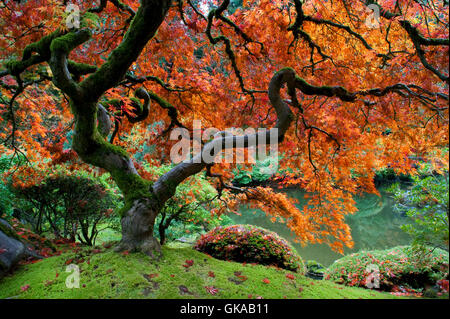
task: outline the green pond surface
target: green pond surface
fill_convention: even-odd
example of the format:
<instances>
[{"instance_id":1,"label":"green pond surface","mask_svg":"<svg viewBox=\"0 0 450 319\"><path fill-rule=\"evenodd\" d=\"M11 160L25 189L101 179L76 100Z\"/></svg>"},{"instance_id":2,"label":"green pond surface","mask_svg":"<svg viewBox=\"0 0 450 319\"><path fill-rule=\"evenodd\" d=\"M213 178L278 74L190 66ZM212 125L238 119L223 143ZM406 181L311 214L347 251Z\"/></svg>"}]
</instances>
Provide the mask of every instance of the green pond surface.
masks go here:
<instances>
[{"instance_id":1,"label":"green pond surface","mask_svg":"<svg viewBox=\"0 0 450 319\"><path fill-rule=\"evenodd\" d=\"M408 218L403 216L394 210L394 200L387 192L380 191L381 197L373 194L368 194L364 196L355 198L358 210L355 214L346 216L346 222L350 226L354 243L353 249L345 248L344 253L345 255L362 250L384 249L400 245L408 245L412 238L400 229L400 225L404 224L409 222ZM285 224L278 222L273 223L262 211L245 207L241 207L239 213L242 215L234 215L230 216L236 224L249 224L259 226L275 232L289 241L293 245L304 260L315 260L327 267L342 256L344 256L331 250L330 246L323 244L309 244L303 248L301 244L294 242L295 235L291 231ZM304 197L305 192L301 190L289 189L283 191L291 198L295 198L299 201L296 206L300 209L308 202Z\"/></svg>"}]
</instances>

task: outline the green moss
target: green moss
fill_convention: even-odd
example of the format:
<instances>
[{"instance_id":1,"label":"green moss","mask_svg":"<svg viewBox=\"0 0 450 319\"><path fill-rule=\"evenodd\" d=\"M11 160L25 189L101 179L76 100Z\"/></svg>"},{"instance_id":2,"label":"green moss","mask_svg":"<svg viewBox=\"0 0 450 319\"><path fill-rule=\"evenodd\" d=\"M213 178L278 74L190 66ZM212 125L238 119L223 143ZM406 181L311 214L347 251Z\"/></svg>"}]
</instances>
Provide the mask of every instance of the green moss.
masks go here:
<instances>
[{"instance_id":1,"label":"green moss","mask_svg":"<svg viewBox=\"0 0 450 319\"><path fill-rule=\"evenodd\" d=\"M75 32L70 32L62 36L56 38L51 41L50 48L51 51L59 51L64 52L67 54L76 47L82 43L88 40L91 36L91 31L87 29L83 29Z\"/></svg>"},{"instance_id":2,"label":"green moss","mask_svg":"<svg viewBox=\"0 0 450 319\"><path fill-rule=\"evenodd\" d=\"M122 169L114 169L109 172L123 193L127 202L140 198L148 197L151 195L150 190L151 182L142 178L138 175ZM112 153L120 156L129 159L129 155L122 147L111 144L104 140L102 136L96 131L94 134L94 140L96 144L95 149L93 152L85 157L88 162L101 167L104 160L107 155Z\"/></svg>"},{"instance_id":3,"label":"green moss","mask_svg":"<svg viewBox=\"0 0 450 319\"><path fill-rule=\"evenodd\" d=\"M296 76L295 78L296 82L300 82L302 85L302 87L309 86L308 82L307 82L302 78L297 75Z\"/></svg>"},{"instance_id":4,"label":"green moss","mask_svg":"<svg viewBox=\"0 0 450 319\"><path fill-rule=\"evenodd\" d=\"M70 43L73 39L73 35L71 34L69 34L67 35L54 40L51 45L50 47L51 51L62 51L67 53L71 51L70 50L71 46Z\"/></svg>"},{"instance_id":5,"label":"green moss","mask_svg":"<svg viewBox=\"0 0 450 319\"><path fill-rule=\"evenodd\" d=\"M295 74L295 70L291 67L285 67L281 69L276 73L279 73L289 70L294 72Z\"/></svg>"},{"instance_id":6,"label":"green moss","mask_svg":"<svg viewBox=\"0 0 450 319\"><path fill-rule=\"evenodd\" d=\"M166 109L174 108L173 107L168 101L156 94L150 91L148 93L151 99L156 101L160 106Z\"/></svg>"},{"instance_id":7,"label":"green moss","mask_svg":"<svg viewBox=\"0 0 450 319\"><path fill-rule=\"evenodd\" d=\"M5 277L0 283L0 298L79 298L83 299L96 298L106 299L151 298L191 298L248 299L260 296L264 298L287 298L291 299L304 298L334 299L347 298L355 299L396 298L392 295L360 288L350 288L327 281L318 281L287 271L259 265L243 264L218 260L198 252L184 244L163 246L163 258L157 262L153 261L147 256L141 253L134 253L127 255L115 253L109 250L96 254L86 249L76 253L69 253L45 259L34 264L21 266L12 276ZM77 264L80 269L80 288L66 288L66 278L74 272L66 272L67 263ZM213 286L219 290L215 296L207 292L204 286ZM240 283L234 272L239 272L248 279ZM180 285L186 286L191 294L180 294ZM187 260L193 260L193 265L188 268L183 267ZM293 275L294 279L286 278L287 274ZM23 292L21 287L30 286ZM209 276L209 272L214 272L214 277ZM270 281L267 284L263 282L264 278ZM155 274L150 279L149 274Z\"/></svg>"},{"instance_id":8,"label":"green moss","mask_svg":"<svg viewBox=\"0 0 450 319\"><path fill-rule=\"evenodd\" d=\"M97 14L90 12L85 12L82 17L80 26L83 28L86 27L91 27L94 23L96 27L98 27L100 23L100 18Z\"/></svg>"},{"instance_id":9,"label":"green moss","mask_svg":"<svg viewBox=\"0 0 450 319\"><path fill-rule=\"evenodd\" d=\"M83 75L81 74L88 74L96 71L98 67L87 64L81 63L74 62L76 61L69 60L68 63L68 68L71 73Z\"/></svg>"},{"instance_id":10,"label":"green moss","mask_svg":"<svg viewBox=\"0 0 450 319\"><path fill-rule=\"evenodd\" d=\"M30 57L33 52L35 52L44 57L49 58L50 56L50 46L52 41L57 37L62 35L62 31L58 30L48 35L43 37L38 41L28 45L24 50L23 54L23 58L24 60Z\"/></svg>"},{"instance_id":11,"label":"green moss","mask_svg":"<svg viewBox=\"0 0 450 319\"><path fill-rule=\"evenodd\" d=\"M115 180L118 185L123 191L125 199L125 203L123 207L117 213L122 217L126 212L132 208L134 201L138 199L149 198L153 196L150 189L153 183L150 181L144 179L137 175L131 174L117 173L119 174L112 174L115 178ZM121 184L130 186L122 188Z\"/></svg>"},{"instance_id":12,"label":"green moss","mask_svg":"<svg viewBox=\"0 0 450 319\"><path fill-rule=\"evenodd\" d=\"M150 190L152 183L129 171L124 168L111 168L105 160L109 155L114 154L124 159L129 160L129 155L122 147L108 143L96 128L97 108L95 103L88 103L84 106L76 106L71 102L72 111L76 119L76 131L73 140L73 147L84 161L90 164L109 170L112 177L124 194L125 200L125 206L118 211L121 216L128 210L129 210L136 199L149 198L153 195ZM102 104L115 103L113 99Z\"/></svg>"},{"instance_id":13,"label":"green moss","mask_svg":"<svg viewBox=\"0 0 450 319\"><path fill-rule=\"evenodd\" d=\"M94 135L94 140L100 145L98 145L101 149L101 154L98 155L100 156L104 156L110 153L118 154L119 155L128 158L129 156L127 152L120 146L116 145L114 145L104 140L104 139L97 131Z\"/></svg>"}]
</instances>

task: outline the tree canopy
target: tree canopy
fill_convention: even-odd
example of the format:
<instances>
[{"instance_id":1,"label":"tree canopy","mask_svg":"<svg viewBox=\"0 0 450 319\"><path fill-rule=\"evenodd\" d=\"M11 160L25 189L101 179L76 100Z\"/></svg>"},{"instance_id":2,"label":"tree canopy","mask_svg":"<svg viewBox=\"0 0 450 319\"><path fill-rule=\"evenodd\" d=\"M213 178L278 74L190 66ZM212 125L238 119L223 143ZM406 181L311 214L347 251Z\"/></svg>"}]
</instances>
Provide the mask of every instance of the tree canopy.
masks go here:
<instances>
[{"instance_id":1,"label":"tree canopy","mask_svg":"<svg viewBox=\"0 0 450 319\"><path fill-rule=\"evenodd\" d=\"M125 205L122 211L123 247L149 252L155 248L152 237L154 221L164 203L174 194L176 187L188 177L203 171L222 194L227 192L226 206L231 209L244 201L260 208L273 217L285 220L301 242L326 243L338 251L352 244L350 229L345 223L345 215L356 211L353 196L364 192L377 193L373 180L376 169L389 166L400 173L414 172L418 159L431 161L437 169L448 168L448 129L449 41L448 0L302 0L209 1L129 0L73 1L79 7L80 25L68 27L75 11L67 10L67 1L49 0L7 1L0 2L0 62L0 133L0 151L24 158L35 165L20 167L18 171L33 176L33 170L68 161L72 170L98 167L109 172L124 194ZM203 128L214 127L222 131L231 127L278 128L280 165L287 177L286 184L301 184L311 195L308 205L299 211L289 198L268 188L240 188L229 185L235 164L184 161L160 177L147 176L139 167L143 160L157 166L169 162L170 149L176 141L169 139L171 130L178 127L192 131L194 120L201 120ZM221 135L202 146L207 148L237 137Z\"/></svg>"}]
</instances>

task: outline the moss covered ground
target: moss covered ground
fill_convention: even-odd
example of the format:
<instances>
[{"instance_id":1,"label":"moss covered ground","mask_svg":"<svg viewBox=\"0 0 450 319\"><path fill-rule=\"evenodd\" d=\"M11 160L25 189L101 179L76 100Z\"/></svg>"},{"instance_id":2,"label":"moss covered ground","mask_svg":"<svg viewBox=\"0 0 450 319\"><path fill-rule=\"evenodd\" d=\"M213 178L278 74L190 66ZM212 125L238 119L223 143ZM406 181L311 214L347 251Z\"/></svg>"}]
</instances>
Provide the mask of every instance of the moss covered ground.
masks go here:
<instances>
[{"instance_id":1,"label":"moss covered ground","mask_svg":"<svg viewBox=\"0 0 450 319\"><path fill-rule=\"evenodd\" d=\"M0 280L0 298L75 298L79 299L92 298L164 298L169 299L184 298L227 298L239 299L256 298L274 299L283 298L300 298L304 299L315 298L338 299L346 298L355 299L397 298L387 293L382 293L361 288L347 287L323 280L317 281L290 271L252 264L243 264L218 260L192 249L188 244L173 243L163 247L163 257L158 261L153 261L142 253L116 253L110 248L81 248L75 252L70 252L42 260L33 264L22 265L12 274ZM66 280L73 277L74 271L65 272L69 264L76 264L80 271L79 288L66 288Z\"/></svg>"}]
</instances>

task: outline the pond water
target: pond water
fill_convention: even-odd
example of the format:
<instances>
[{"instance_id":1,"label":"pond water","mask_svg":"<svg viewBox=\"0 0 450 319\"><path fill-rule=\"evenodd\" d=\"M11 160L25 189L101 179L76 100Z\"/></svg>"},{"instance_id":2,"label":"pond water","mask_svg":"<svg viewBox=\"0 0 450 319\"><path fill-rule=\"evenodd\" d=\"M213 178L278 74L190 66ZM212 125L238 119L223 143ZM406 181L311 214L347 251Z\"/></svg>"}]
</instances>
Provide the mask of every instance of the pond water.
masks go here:
<instances>
[{"instance_id":1,"label":"pond water","mask_svg":"<svg viewBox=\"0 0 450 319\"><path fill-rule=\"evenodd\" d=\"M399 226L408 222L408 218L401 215L393 210L394 200L388 193L380 190L381 197L373 194L368 194L362 197L355 198L359 211L352 215L346 216L346 222L350 226L354 243L354 249L344 248L344 254L348 254L362 250L384 249L400 245L405 245L409 244L411 240L410 236L403 232ZM230 216L235 224L249 224L259 226L275 232L289 241L293 245L304 260L315 260L327 267L337 259L342 258L342 255L333 251L326 244L309 244L303 248L300 244L293 241L295 236L285 224L277 222L273 223L262 211L258 210L241 207L240 211L241 215L234 215ZM297 207L301 209L307 201L304 197L305 191L294 189L282 190L290 197L298 199Z\"/></svg>"}]
</instances>

